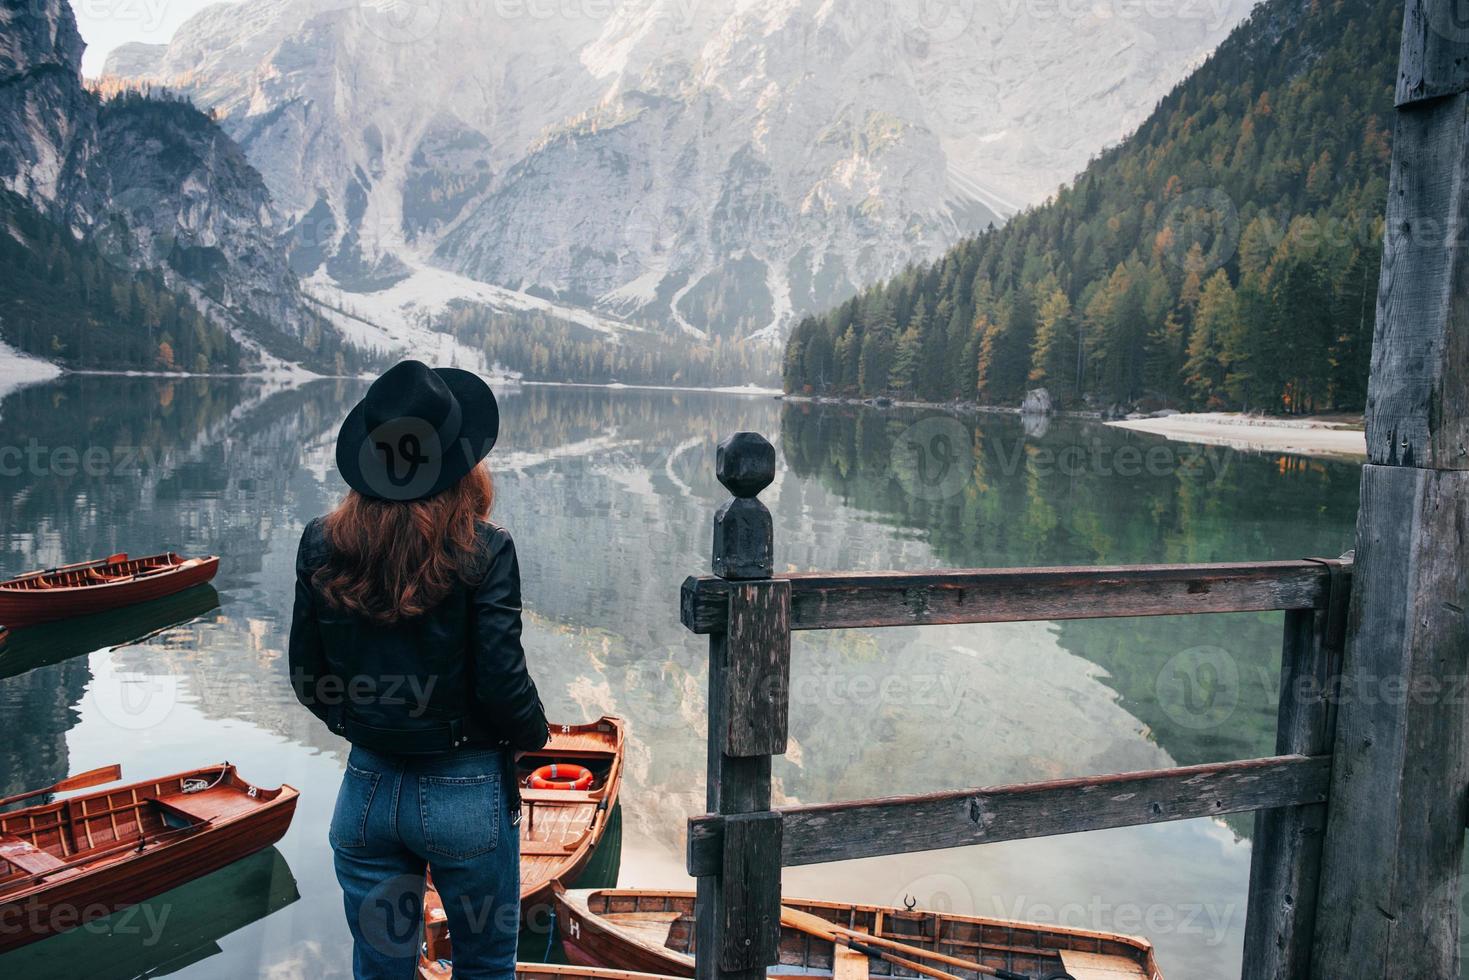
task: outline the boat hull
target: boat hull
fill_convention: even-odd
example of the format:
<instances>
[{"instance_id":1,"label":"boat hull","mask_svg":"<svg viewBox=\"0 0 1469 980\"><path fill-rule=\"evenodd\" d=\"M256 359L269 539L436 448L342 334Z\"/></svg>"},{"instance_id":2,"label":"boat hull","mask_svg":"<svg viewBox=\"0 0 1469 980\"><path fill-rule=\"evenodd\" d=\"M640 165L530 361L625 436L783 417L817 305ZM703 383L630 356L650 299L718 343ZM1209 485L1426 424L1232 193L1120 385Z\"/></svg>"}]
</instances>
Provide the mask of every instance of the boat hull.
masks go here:
<instances>
[{"instance_id":1,"label":"boat hull","mask_svg":"<svg viewBox=\"0 0 1469 980\"><path fill-rule=\"evenodd\" d=\"M12 590L7 583L0 583L0 624L13 628L84 616L166 597L212 580L218 571L219 558L211 556L127 581L65 586L43 589Z\"/></svg>"},{"instance_id":2,"label":"boat hull","mask_svg":"<svg viewBox=\"0 0 1469 980\"><path fill-rule=\"evenodd\" d=\"M79 867L59 870L22 889L0 890L0 953L76 928L144 901L167 890L192 881L278 842L288 828L295 811L297 791L287 785L277 790L259 791L269 798L245 811L206 823L182 836L159 841L139 852L124 840L127 847L115 856L104 856ZM125 787L41 807L7 813L0 817L0 825L14 835L29 811L48 812L83 799L107 798L130 789ZM140 785L150 789L173 780L219 775L219 766ZM73 858L80 859L88 853L82 849Z\"/></svg>"},{"instance_id":3,"label":"boat hull","mask_svg":"<svg viewBox=\"0 0 1469 980\"><path fill-rule=\"evenodd\" d=\"M1063 975L1070 963L1085 963L1118 980L1164 980L1147 940L1118 934L999 919L787 898L783 904L833 923L929 951L1040 978ZM694 977L695 894L683 892L608 889L559 893L557 897L558 923L567 959L580 966L606 966L677 977ZM794 928L782 926L778 963L768 969L769 976L831 977L838 958L849 954ZM875 958L868 964L873 980L894 980L914 974ZM966 980L976 980L979 972L950 964L933 964Z\"/></svg>"}]
</instances>

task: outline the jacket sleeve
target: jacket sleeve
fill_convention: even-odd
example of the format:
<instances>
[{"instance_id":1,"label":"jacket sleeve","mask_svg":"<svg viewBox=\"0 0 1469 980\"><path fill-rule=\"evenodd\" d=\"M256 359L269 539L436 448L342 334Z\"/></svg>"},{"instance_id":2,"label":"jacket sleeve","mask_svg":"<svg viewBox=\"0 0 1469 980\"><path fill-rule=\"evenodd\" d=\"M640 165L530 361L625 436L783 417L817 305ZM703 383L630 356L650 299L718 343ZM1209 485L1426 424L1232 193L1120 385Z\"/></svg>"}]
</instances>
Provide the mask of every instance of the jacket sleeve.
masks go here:
<instances>
[{"instance_id":1,"label":"jacket sleeve","mask_svg":"<svg viewBox=\"0 0 1469 980\"><path fill-rule=\"evenodd\" d=\"M297 556L293 615L289 637L288 656L292 687L298 700L322 721L327 722L329 706L323 694L334 689L326 659L315 607L315 600L310 587L310 577L314 569L307 562L312 549L310 542L317 529L317 522L312 522L303 534Z\"/></svg>"},{"instance_id":2,"label":"jacket sleeve","mask_svg":"<svg viewBox=\"0 0 1469 980\"><path fill-rule=\"evenodd\" d=\"M514 749L532 751L543 747L549 739L548 726L536 687L529 673L521 641L522 621L520 573L513 540L503 530L495 529L490 544L488 570L471 597L476 618L470 642L474 663L475 703L483 723L509 740Z\"/></svg>"}]
</instances>

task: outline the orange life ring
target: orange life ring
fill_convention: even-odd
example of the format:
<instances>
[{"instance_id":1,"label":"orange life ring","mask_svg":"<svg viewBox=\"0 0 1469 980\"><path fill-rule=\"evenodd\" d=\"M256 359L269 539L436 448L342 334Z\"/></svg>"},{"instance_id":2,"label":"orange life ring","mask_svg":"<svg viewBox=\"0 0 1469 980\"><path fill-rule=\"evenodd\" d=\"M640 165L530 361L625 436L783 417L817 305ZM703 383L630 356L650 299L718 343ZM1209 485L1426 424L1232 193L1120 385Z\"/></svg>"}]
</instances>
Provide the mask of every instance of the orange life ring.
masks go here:
<instances>
[{"instance_id":1,"label":"orange life ring","mask_svg":"<svg viewBox=\"0 0 1469 980\"><path fill-rule=\"evenodd\" d=\"M594 779L593 772L579 764L548 764L535 770L530 776L529 785L531 789L546 790L584 791L592 786Z\"/></svg>"}]
</instances>

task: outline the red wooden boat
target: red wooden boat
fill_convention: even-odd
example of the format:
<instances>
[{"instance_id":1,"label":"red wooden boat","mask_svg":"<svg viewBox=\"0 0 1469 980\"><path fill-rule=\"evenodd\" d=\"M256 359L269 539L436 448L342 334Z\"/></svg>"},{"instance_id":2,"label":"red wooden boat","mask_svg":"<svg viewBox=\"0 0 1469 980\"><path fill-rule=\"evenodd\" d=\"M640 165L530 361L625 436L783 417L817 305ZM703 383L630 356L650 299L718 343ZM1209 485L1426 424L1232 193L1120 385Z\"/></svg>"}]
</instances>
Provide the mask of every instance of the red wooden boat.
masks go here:
<instances>
[{"instance_id":1,"label":"red wooden boat","mask_svg":"<svg viewBox=\"0 0 1469 980\"><path fill-rule=\"evenodd\" d=\"M187 558L171 553L135 559L119 554L98 560L29 573L0 582L0 623L15 627L80 616L160 598L209 581L217 572L219 560L216 556Z\"/></svg>"},{"instance_id":2,"label":"red wooden boat","mask_svg":"<svg viewBox=\"0 0 1469 980\"><path fill-rule=\"evenodd\" d=\"M289 786L263 790L240 778L233 765L226 763L0 814L0 953L95 920L213 871L277 842L286 831L294 813L298 792Z\"/></svg>"},{"instance_id":3,"label":"red wooden boat","mask_svg":"<svg viewBox=\"0 0 1469 980\"><path fill-rule=\"evenodd\" d=\"M576 883L598 856L598 849L608 835L619 792L625 743L625 724L619 717L605 716L593 723L581 725L552 725L549 743L540 750L521 757L516 763L523 804L520 832L521 917L523 927L534 933L545 931L556 889ZM442 899L430 878L424 898L424 931L419 974L424 980L447 975L453 953ZM534 789L529 786L536 770L551 765L580 767L591 774L590 784L582 788Z\"/></svg>"},{"instance_id":4,"label":"red wooden boat","mask_svg":"<svg viewBox=\"0 0 1469 980\"><path fill-rule=\"evenodd\" d=\"M844 903L785 898L778 963L767 970L769 977L815 980L910 980L918 975L911 969L846 947L786 921L789 910L865 939L866 943L963 980L982 980L984 973L955 963L977 964L1040 980L1164 980L1148 940L1116 933L1002 919ZM694 978L695 897L693 892L621 889L558 892L557 899L558 926L567 958L573 963L594 966L615 964L618 968L675 977Z\"/></svg>"}]
</instances>

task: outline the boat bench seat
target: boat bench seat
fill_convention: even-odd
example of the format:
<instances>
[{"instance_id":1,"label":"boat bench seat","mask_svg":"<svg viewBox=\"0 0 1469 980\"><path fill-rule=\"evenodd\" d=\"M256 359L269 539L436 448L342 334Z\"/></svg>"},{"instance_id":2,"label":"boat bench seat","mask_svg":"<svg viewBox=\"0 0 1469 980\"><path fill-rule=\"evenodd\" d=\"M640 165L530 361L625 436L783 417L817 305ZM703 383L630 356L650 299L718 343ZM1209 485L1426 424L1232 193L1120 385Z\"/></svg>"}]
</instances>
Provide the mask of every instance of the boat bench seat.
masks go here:
<instances>
[{"instance_id":1,"label":"boat bench seat","mask_svg":"<svg viewBox=\"0 0 1469 980\"><path fill-rule=\"evenodd\" d=\"M254 809L256 801L230 787L218 787L194 793L177 793L148 798L149 802L153 803L166 813L182 819L191 824L204 823L230 817Z\"/></svg>"},{"instance_id":2,"label":"boat bench seat","mask_svg":"<svg viewBox=\"0 0 1469 980\"><path fill-rule=\"evenodd\" d=\"M833 980L868 980L869 974L869 957L862 953L851 949L843 945L837 944L834 949Z\"/></svg>"},{"instance_id":3,"label":"boat bench seat","mask_svg":"<svg viewBox=\"0 0 1469 980\"><path fill-rule=\"evenodd\" d=\"M41 874L64 866L65 862L51 854L18 837L11 835L0 834L0 858L27 874Z\"/></svg>"},{"instance_id":4,"label":"boat bench seat","mask_svg":"<svg viewBox=\"0 0 1469 980\"><path fill-rule=\"evenodd\" d=\"M1066 970L1076 980L1149 980L1148 975L1137 963L1125 957L1077 951L1061 951L1061 957Z\"/></svg>"}]
</instances>

